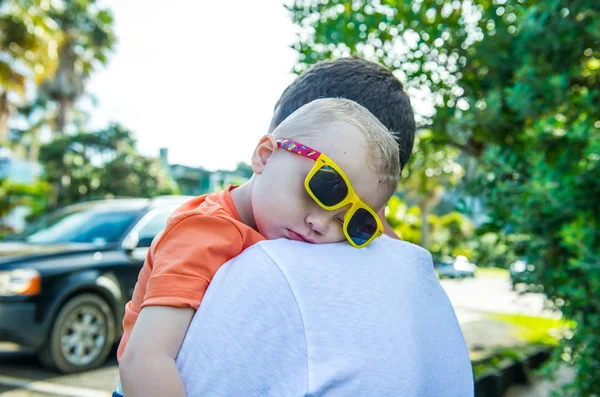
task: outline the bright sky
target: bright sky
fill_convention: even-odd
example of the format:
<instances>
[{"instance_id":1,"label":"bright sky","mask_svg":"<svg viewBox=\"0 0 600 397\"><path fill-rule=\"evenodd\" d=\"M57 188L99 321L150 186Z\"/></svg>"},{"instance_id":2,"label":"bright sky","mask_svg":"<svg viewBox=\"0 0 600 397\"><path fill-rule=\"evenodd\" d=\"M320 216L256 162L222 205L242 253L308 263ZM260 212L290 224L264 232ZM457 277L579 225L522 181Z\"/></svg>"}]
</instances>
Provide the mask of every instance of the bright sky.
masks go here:
<instances>
[{"instance_id":1,"label":"bright sky","mask_svg":"<svg viewBox=\"0 0 600 397\"><path fill-rule=\"evenodd\" d=\"M100 102L92 112L92 128L102 128L112 121L120 122L135 132L140 150L143 154L157 156L160 146L169 148L169 162L212 169L233 169L238 161L248 161L256 143L267 130L274 105L282 92L295 78L291 72L297 54L289 47L295 40L295 28L281 0L263 0L259 2L244 0L213 1L172 0L167 3L156 0L103 0L101 4L112 9L119 44L107 67L93 76L88 87Z\"/></svg>"}]
</instances>

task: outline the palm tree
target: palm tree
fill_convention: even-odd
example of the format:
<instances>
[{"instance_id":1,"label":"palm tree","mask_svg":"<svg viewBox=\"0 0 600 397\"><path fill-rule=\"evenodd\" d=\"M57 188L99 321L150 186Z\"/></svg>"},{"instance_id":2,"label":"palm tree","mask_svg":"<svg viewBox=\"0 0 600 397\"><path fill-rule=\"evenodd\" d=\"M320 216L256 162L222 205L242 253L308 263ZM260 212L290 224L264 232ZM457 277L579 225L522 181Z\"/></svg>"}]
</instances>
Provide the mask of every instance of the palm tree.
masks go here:
<instances>
[{"instance_id":1,"label":"palm tree","mask_svg":"<svg viewBox=\"0 0 600 397\"><path fill-rule=\"evenodd\" d=\"M26 157L28 161L34 163L38 161L40 146L40 133L43 128L48 126L49 121L52 116L47 101L44 97L37 95L34 99L30 101L25 105L18 108L19 118L24 121L25 129L21 130L16 130L20 135L20 141L26 149L27 154Z\"/></svg>"},{"instance_id":2,"label":"palm tree","mask_svg":"<svg viewBox=\"0 0 600 397\"><path fill-rule=\"evenodd\" d=\"M52 75L56 67L58 59L57 48L61 36L57 25L45 15L50 4L41 0L10 0L0 2L0 145L5 143L8 137L8 121L15 106L14 99L19 98L24 101L27 85L31 80L38 85L47 75Z\"/></svg>"},{"instance_id":3,"label":"palm tree","mask_svg":"<svg viewBox=\"0 0 600 397\"><path fill-rule=\"evenodd\" d=\"M59 59L57 71L42 84L40 91L42 97L56 104L56 111L53 118L52 125L55 136L63 136L66 128L75 112L75 103L84 94L85 84L92 72L107 62L109 53L113 50L116 39L113 29L113 17L109 10L98 8L95 0L63 0L59 2L53 2L47 14L56 24L61 31L63 36L58 48ZM64 178L59 178L56 187L56 206L64 204L66 194Z\"/></svg>"},{"instance_id":4,"label":"palm tree","mask_svg":"<svg viewBox=\"0 0 600 397\"><path fill-rule=\"evenodd\" d=\"M102 65L106 64L108 57L114 46L116 39L113 29L113 17L109 10L97 8L96 0L64 0L48 10L48 16L56 23L63 34L63 38L58 47L59 61L57 73L47 79L42 86L42 94L52 101L56 103L57 107L53 125L55 133L59 135L65 133L65 128L69 123L69 116L73 114L75 102L84 94L85 84L92 72Z\"/></svg>"}]
</instances>

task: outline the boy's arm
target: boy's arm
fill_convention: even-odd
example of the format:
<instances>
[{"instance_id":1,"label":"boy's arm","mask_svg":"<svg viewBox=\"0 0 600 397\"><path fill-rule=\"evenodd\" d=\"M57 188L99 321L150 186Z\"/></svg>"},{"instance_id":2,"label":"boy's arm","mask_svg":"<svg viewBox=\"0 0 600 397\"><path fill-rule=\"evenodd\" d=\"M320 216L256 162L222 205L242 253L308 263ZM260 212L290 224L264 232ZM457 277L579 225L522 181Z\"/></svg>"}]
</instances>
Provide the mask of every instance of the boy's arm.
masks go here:
<instances>
[{"instance_id":1,"label":"boy's arm","mask_svg":"<svg viewBox=\"0 0 600 397\"><path fill-rule=\"evenodd\" d=\"M195 312L192 308L180 308L161 306L149 306L142 309L138 318L119 364L119 370L124 396L131 397L142 396L146 397L159 396L185 397L185 390L180 376L175 364L175 360Z\"/></svg>"},{"instance_id":2,"label":"boy's arm","mask_svg":"<svg viewBox=\"0 0 600 397\"><path fill-rule=\"evenodd\" d=\"M141 311L134 325L119 362L121 381L126 397L145 396L185 396L184 387L175 365L175 360L191 320L203 297L208 284L220 266L243 250L242 233L232 220L223 216L195 214L174 219L151 249L152 273L146 284Z\"/></svg>"}]
</instances>

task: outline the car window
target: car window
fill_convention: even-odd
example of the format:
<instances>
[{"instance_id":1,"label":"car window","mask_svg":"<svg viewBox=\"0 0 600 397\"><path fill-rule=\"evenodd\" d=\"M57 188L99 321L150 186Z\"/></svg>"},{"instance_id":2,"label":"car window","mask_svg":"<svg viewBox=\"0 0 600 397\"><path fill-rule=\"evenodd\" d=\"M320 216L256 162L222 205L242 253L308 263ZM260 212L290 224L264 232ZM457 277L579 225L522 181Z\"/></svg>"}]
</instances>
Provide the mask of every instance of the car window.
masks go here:
<instances>
[{"instance_id":1,"label":"car window","mask_svg":"<svg viewBox=\"0 0 600 397\"><path fill-rule=\"evenodd\" d=\"M128 211L102 211L87 210L70 213L56 218L51 222L40 228L27 236L25 240L31 243L49 244L50 243L94 243L100 245L117 242L138 216L138 212Z\"/></svg>"},{"instance_id":2,"label":"car window","mask_svg":"<svg viewBox=\"0 0 600 397\"><path fill-rule=\"evenodd\" d=\"M139 237L138 237L140 241L150 239L152 239L160 232L165 228L167 220L171 214L171 211L167 211L156 214L139 232Z\"/></svg>"}]
</instances>

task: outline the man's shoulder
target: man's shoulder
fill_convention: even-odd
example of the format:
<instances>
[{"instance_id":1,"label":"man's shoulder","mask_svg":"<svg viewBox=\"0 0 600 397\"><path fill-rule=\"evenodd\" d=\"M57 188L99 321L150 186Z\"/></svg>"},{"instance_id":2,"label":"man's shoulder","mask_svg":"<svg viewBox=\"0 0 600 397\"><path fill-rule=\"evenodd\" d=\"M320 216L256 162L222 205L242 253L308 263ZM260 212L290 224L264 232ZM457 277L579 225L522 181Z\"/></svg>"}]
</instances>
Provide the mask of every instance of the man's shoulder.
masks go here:
<instances>
[{"instance_id":1,"label":"man's shoulder","mask_svg":"<svg viewBox=\"0 0 600 397\"><path fill-rule=\"evenodd\" d=\"M260 335L270 335L260 344L254 341L245 345L255 346L252 356L270 351L273 337L264 330L289 328L289 332L278 339L287 346L296 346L299 366L286 373L308 368L312 382L333 382L341 371L347 371L347 357L361 357L350 362L361 382L340 383L339 387L351 395L365 395L365 389L378 389L377 395L391 395L402 386L408 395L468 395L473 386L469 384L471 374L467 351L452 307L433 270L430 254L421 247L405 242L382 237L364 249L356 249L345 243L316 245L288 240L263 241L246 250L219 271L213 295L208 293L203 304L213 297L224 306L217 311L235 312L223 323L236 319L246 336L250 324L261 324ZM453 377L439 375L447 368L454 368ZM295 344L289 342L293 336Z\"/></svg>"},{"instance_id":2,"label":"man's shoulder","mask_svg":"<svg viewBox=\"0 0 600 397\"><path fill-rule=\"evenodd\" d=\"M369 263L378 266L409 266L413 269L415 264L422 266L425 271L433 271L431 255L428 251L417 245L404 241L393 239L387 236L382 236L365 248L357 249L344 242L329 244L311 244L284 239L262 241L243 253L249 258L259 256L267 258L280 268L287 268L299 262L303 263L305 267L320 266L325 262L329 267L344 266L349 262L354 264Z\"/></svg>"},{"instance_id":3,"label":"man's shoulder","mask_svg":"<svg viewBox=\"0 0 600 397\"><path fill-rule=\"evenodd\" d=\"M377 395L389 395L400 387L406 388L407 395L469 395L470 368L467 351L452 307L434 272L430 254L424 248L383 236L364 249L356 249L345 243L316 245L286 240L275 240L260 242L237 258L243 264L262 272L245 269L257 281L252 285L268 285L261 288L270 302L279 302L283 296L287 299L286 312L299 312L308 348L313 354L308 357L309 368L326 377L329 370L336 370L336 363L347 361L348 356L361 357L353 366L363 385L380 390ZM344 384L348 395L364 395L362 385L357 392L352 384ZM444 368L454 368L455 377L443 376ZM391 372L387 368L398 369Z\"/></svg>"},{"instance_id":4,"label":"man's shoulder","mask_svg":"<svg viewBox=\"0 0 600 397\"><path fill-rule=\"evenodd\" d=\"M377 254L377 251L383 250L387 251L391 250L399 252L411 252L422 255L429 255L428 251L421 247L412 243L401 240L393 239L385 235L383 235L370 244L367 248L359 249L354 248L345 242L325 244L310 244L287 239L266 240L259 243L256 248L263 250L268 253L275 252L299 252L310 251L335 254L341 251L366 254Z\"/></svg>"},{"instance_id":5,"label":"man's shoulder","mask_svg":"<svg viewBox=\"0 0 600 397\"><path fill-rule=\"evenodd\" d=\"M402 241L391 239L386 236L378 239L367 247L358 250L345 242L332 244L311 244L283 239L277 240L262 241L246 250L225 267L229 267L228 272L238 273L251 283L258 283L263 286L262 292L275 295L284 294L292 294L301 300L305 298L311 300L320 294L328 295L335 291L349 291L360 290L365 294L374 293L383 294L389 299L397 299L399 292L410 288L416 283L422 286L421 291L436 290L440 288L429 252L419 246Z\"/></svg>"}]
</instances>

